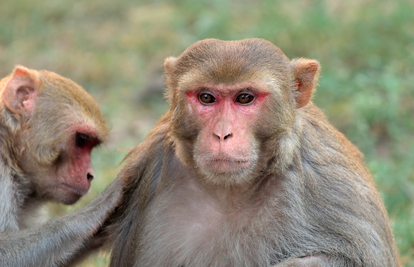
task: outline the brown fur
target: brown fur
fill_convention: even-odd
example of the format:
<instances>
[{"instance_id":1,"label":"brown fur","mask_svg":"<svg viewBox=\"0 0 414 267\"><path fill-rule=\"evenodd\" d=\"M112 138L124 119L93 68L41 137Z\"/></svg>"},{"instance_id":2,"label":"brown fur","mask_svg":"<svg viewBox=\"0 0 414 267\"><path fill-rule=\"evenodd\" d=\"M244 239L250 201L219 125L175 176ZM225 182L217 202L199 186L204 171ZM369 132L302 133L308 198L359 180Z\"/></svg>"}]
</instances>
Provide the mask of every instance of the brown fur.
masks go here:
<instances>
[{"instance_id":1,"label":"brown fur","mask_svg":"<svg viewBox=\"0 0 414 267\"><path fill-rule=\"evenodd\" d=\"M127 184L124 193L124 201L109 222L108 232L112 234L113 242L111 267L139 266L385 266L399 266L397 252L386 211L369 173L361 161L362 153L326 120L323 114L310 100L319 75L319 65L315 60L299 59L290 61L279 49L267 41L256 39L237 41L222 41L209 39L195 43L177 58L167 58L165 64L170 109L149 134L146 140L130 152L126 159L127 163L119 175ZM211 130L205 124L210 122L193 110L186 93L204 91L227 95L227 90L241 88L246 84L256 93L270 94L253 115L252 119L242 120L242 127L233 128L229 139L220 141L229 143L247 128L249 133L244 142L235 143L259 159L253 162L251 172L238 174L237 170L225 174L203 171L197 159L215 145L200 136L209 136ZM220 114L210 120L221 120ZM235 119L244 115L234 113Z\"/></svg>"},{"instance_id":2,"label":"brown fur","mask_svg":"<svg viewBox=\"0 0 414 267\"><path fill-rule=\"evenodd\" d=\"M88 191L93 173L91 168L90 154L93 147L107 139L109 131L98 105L86 91L74 82L49 71L38 71L19 66L10 75L0 80L0 266L59 266L84 255L90 249L100 246L103 240L97 243L93 237L105 219L120 199L121 183L115 183L87 207L64 217L45 222L41 209L47 201L53 201L72 204ZM83 146L77 137L79 132L88 136Z\"/></svg>"},{"instance_id":3,"label":"brown fur","mask_svg":"<svg viewBox=\"0 0 414 267\"><path fill-rule=\"evenodd\" d=\"M56 148L61 140L68 134L67 127L71 124L75 124L85 122L95 129L99 134L98 138L103 142L108 138L108 127L96 101L78 85L69 79L45 70L40 71L28 70L37 80L36 86L38 89L38 94L36 103L37 107L32 115L28 118L15 113L11 113L4 104L0 105L1 119L6 120L4 127L8 127L12 135L17 136L25 136L30 135L30 138L23 138L19 153L15 156L20 157L23 152L29 153L35 163L42 162L49 164L55 160ZM5 84L11 79L12 73L0 81L0 90L4 90ZM0 93L0 102L1 100L1 91Z\"/></svg>"}]
</instances>

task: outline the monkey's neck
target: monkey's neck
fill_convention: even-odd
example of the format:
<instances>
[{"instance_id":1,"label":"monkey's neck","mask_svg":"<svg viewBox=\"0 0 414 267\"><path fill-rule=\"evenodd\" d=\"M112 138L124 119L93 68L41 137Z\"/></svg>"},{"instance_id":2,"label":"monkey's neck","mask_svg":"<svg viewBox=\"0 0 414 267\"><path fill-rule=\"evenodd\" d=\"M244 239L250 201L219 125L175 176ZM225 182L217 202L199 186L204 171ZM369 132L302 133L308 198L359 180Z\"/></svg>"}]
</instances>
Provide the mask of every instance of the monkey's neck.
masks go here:
<instances>
[{"instance_id":1,"label":"monkey's neck","mask_svg":"<svg viewBox=\"0 0 414 267\"><path fill-rule=\"evenodd\" d=\"M21 213L19 219L19 228L21 229L30 228L36 225L39 225L44 223L47 219L47 212L45 202L46 204L46 202L37 198L32 198L28 197L25 202L26 203L22 206Z\"/></svg>"},{"instance_id":2,"label":"monkey's neck","mask_svg":"<svg viewBox=\"0 0 414 267\"><path fill-rule=\"evenodd\" d=\"M229 213L236 212L241 209L252 208L260 205L263 194L269 193L269 188L273 187L273 184L278 182L271 176L258 177L254 182L237 185L229 186L206 184L202 182L194 176L191 176L181 181L195 191L199 191L201 195L205 195L206 199L210 199L220 207L220 210ZM261 194L256 193L261 191Z\"/></svg>"},{"instance_id":3,"label":"monkey's neck","mask_svg":"<svg viewBox=\"0 0 414 267\"><path fill-rule=\"evenodd\" d=\"M2 194L0 197L0 210L5 219L2 223L0 219L0 232L9 231L15 231L24 228L33 226L39 221L40 209L41 206L37 200L30 197L32 191L30 189L29 182L24 177L19 174L11 167L7 163L4 159L4 155L0 153L0 186L2 189ZM6 151L5 149L0 151Z\"/></svg>"}]
</instances>

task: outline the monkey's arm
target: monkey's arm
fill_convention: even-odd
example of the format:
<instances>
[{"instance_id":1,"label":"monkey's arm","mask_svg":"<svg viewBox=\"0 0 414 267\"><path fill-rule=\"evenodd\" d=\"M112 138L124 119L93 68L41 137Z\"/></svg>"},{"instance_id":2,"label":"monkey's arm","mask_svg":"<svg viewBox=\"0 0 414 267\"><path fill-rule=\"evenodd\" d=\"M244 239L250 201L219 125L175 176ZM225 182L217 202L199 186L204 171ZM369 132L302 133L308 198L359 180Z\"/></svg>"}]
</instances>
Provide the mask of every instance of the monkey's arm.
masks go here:
<instances>
[{"instance_id":1,"label":"monkey's arm","mask_svg":"<svg viewBox=\"0 0 414 267\"><path fill-rule=\"evenodd\" d=\"M0 233L0 266L4 267L21 266L59 266L72 258L72 256L84 247L84 242L96 233L103 222L121 199L123 184L122 180L117 179L85 207L77 211L62 217L51 220L40 226L14 232Z\"/></svg>"},{"instance_id":2,"label":"monkey's arm","mask_svg":"<svg viewBox=\"0 0 414 267\"><path fill-rule=\"evenodd\" d=\"M83 242L83 247L70 257L70 260L66 261L62 266L68 267L72 267L77 266L90 256L92 254L102 249L107 250L110 243L110 236L106 230L107 225L105 221L105 223L101 223L101 225L99 229L94 235L89 237L88 239ZM113 215L113 212L111 212L109 216Z\"/></svg>"}]
</instances>

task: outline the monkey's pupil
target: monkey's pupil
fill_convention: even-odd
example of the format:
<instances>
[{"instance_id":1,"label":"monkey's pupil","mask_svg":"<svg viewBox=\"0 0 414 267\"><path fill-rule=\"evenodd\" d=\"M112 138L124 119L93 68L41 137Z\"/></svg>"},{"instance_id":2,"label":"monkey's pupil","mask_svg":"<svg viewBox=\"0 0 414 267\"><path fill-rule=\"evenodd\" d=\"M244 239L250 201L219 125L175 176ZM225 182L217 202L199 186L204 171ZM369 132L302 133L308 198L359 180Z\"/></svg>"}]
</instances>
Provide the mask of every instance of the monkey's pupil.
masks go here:
<instances>
[{"instance_id":1,"label":"monkey's pupil","mask_svg":"<svg viewBox=\"0 0 414 267\"><path fill-rule=\"evenodd\" d=\"M81 133L77 133L76 136L76 146L82 148L80 147L84 147L87 144L88 140L88 135Z\"/></svg>"},{"instance_id":2,"label":"monkey's pupil","mask_svg":"<svg viewBox=\"0 0 414 267\"><path fill-rule=\"evenodd\" d=\"M200 101L204 103L212 103L216 100L215 99L212 95L208 94L202 94L200 97Z\"/></svg>"},{"instance_id":3,"label":"monkey's pupil","mask_svg":"<svg viewBox=\"0 0 414 267\"><path fill-rule=\"evenodd\" d=\"M251 103L249 102L253 101L254 97L252 95L246 94L242 94L238 96L236 100L238 102L244 104Z\"/></svg>"}]
</instances>

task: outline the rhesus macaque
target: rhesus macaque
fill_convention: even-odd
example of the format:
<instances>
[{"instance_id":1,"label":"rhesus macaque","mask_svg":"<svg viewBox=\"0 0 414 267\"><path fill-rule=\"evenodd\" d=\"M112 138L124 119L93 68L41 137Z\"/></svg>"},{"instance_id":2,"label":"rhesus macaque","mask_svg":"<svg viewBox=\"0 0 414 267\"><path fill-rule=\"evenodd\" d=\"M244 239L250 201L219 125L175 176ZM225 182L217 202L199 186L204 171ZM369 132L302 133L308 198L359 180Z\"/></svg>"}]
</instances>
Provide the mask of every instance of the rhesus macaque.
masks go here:
<instances>
[{"instance_id":1,"label":"rhesus macaque","mask_svg":"<svg viewBox=\"0 0 414 267\"><path fill-rule=\"evenodd\" d=\"M17 67L14 72L0 81L0 267L29 266L59 266L74 261L76 256L85 256L84 251L100 245L99 238L92 238L121 199L122 182L116 181L86 207L69 215L42 223L40 210L45 202L52 201L71 204L87 193L94 177L91 162L91 150L108 138L108 129L98 105L91 96L75 83L52 72L31 70L23 67Z\"/></svg>"},{"instance_id":2,"label":"rhesus macaque","mask_svg":"<svg viewBox=\"0 0 414 267\"><path fill-rule=\"evenodd\" d=\"M123 202L111 217L107 230L112 234L113 242L111 261L112 267L143 266L334 266L399 266L397 252L386 211L369 173L361 161L362 153L328 122L322 113L311 101L312 92L317 84L320 69L318 61L302 58L290 60L273 44L261 39L251 39L239 41L222 41L209 39L195 43L177 58L167 58L164 64L170 109L152 130L145 141L129 153L126 165L119 175L127 182Z\"/></svg>"}]
</instances>

